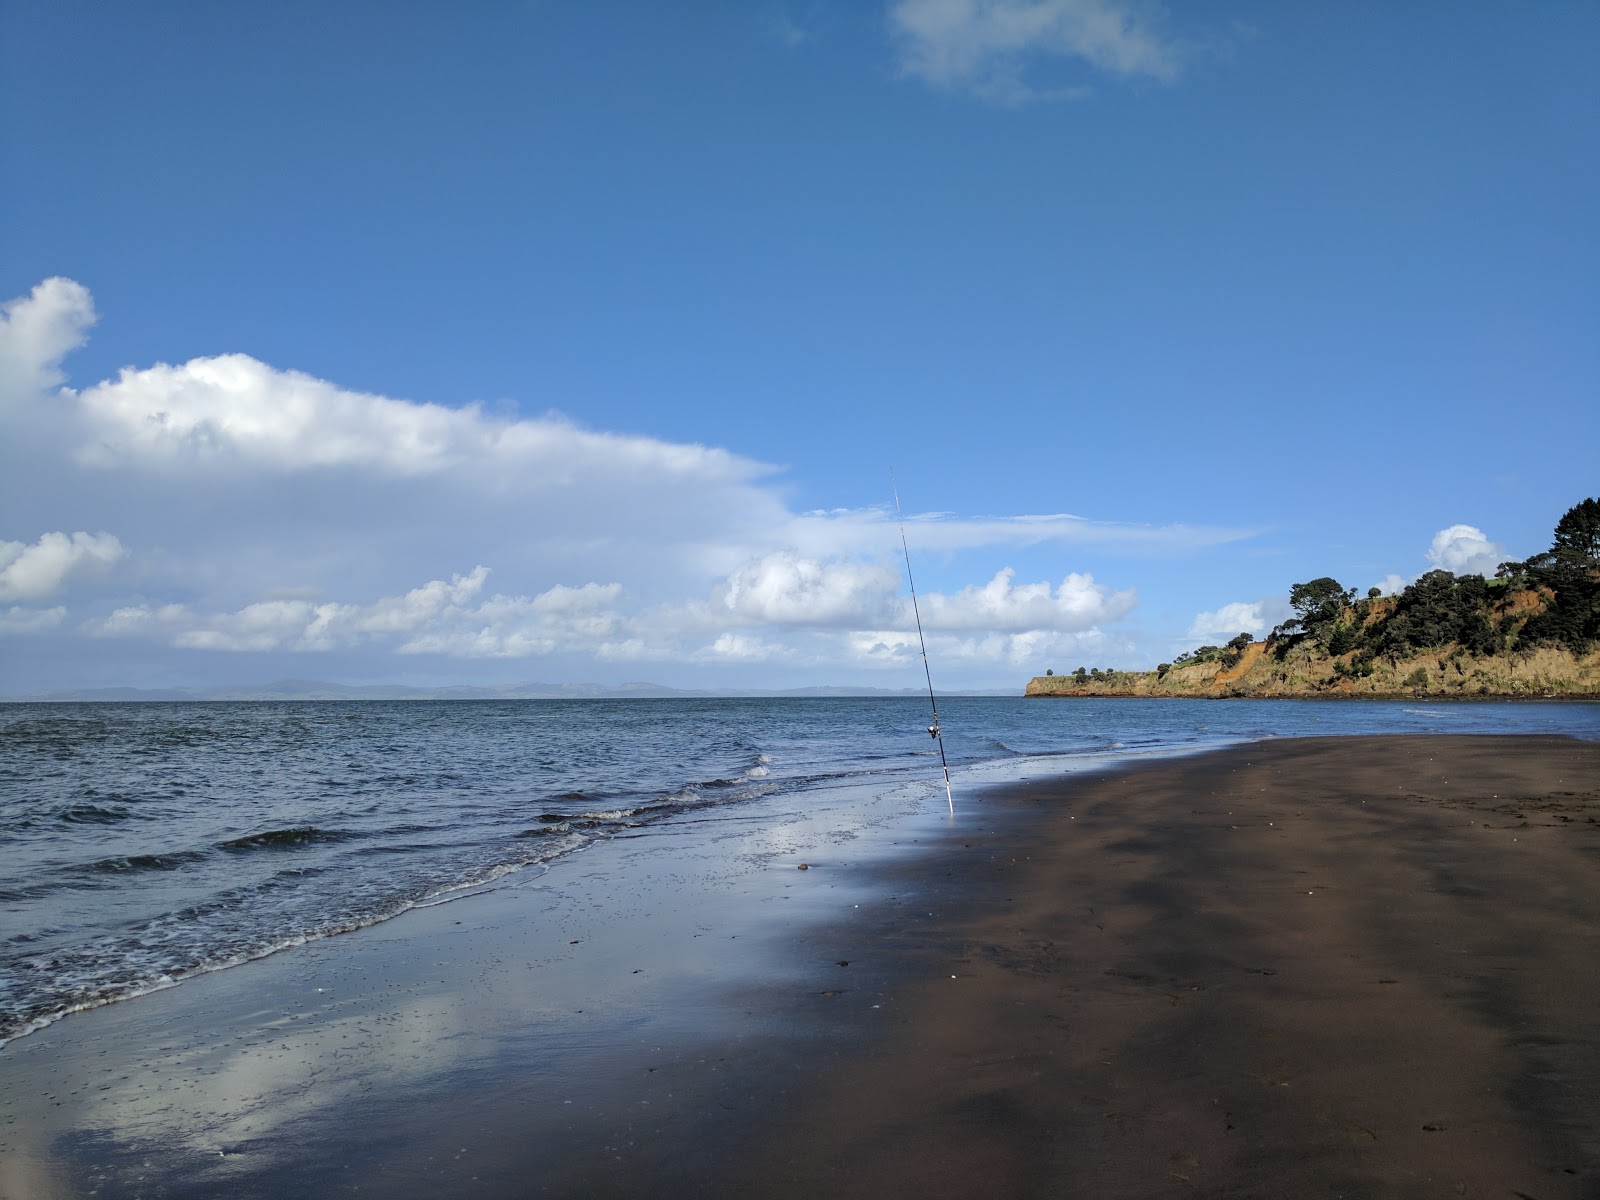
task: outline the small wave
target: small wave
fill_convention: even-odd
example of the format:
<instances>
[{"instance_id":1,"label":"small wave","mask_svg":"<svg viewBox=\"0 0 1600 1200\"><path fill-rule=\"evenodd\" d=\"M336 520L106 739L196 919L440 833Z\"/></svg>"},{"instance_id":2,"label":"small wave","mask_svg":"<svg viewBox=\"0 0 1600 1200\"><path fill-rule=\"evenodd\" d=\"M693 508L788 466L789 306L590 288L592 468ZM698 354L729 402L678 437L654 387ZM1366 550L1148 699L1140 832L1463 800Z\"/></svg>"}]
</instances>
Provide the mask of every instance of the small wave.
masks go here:
<instances>
[{"instance_id":1,"label":"small wave","mask_svg":"<svg viewBox=\"0 0 1600 1200\"><path fill-rule=\"evenodd\" d=\"M548 812L540 814L537 819L541 824L550 825L569 823L595 823L625 820L638 814L641 810L637 808L608 810L582 811L569 813L557 812Z\"/></svg>"},{"instance_id":2,"label":"small wave","mask_svg":"<svg viewBox=\"0 0 1600 1200\"><path fill-rule=\"evenodd\" d=\"M747 770L744 775L748 778L754 779L767 778L771 773L765 765L756 765Z\"/></svg>"},{"instance_id":3,"label":"small wave","mask_svg":"<svg viewBox=\"0 0 1600 1200\"><path fill-rule=\"evenodd\" d=\"M84 870L95 872L163 871L176 870L187 864L204 859L205 853L197 851L185 851L166 854L135 855L106 858L90 864Z\"/></svg>"},{"instance_id":4,"label":"small wave","mask_svg":"<svg viewBox=\"0 0 1600 1200\"><path fill-rule=\"evenodd\" d=\"M133 815L131 811L121 806L105 806L89 803L81 803L68 806L57 813L59 819L68 823L107 824L126 819Z\"/></svg>"},{"instance_id":5,"label":"small wave","mask_svg":"<svg viewBox=\"0 0 1600 1200\"><path fill-rule=\"evenodd\" d=\"M218 849L237 852L260 850L292 849L315 844L343 842L356 835L336 830L325 830L310 826L268 831L257 834L247 835L220 843Z\"/></svg>"},{"instance_id":6,"label":"small wave","mask_svg":"<svg viewBox=\"0 0 1600 1200\"><path fill-rule=\"evenodd\" d=\"M569 833L572 829L572 824L566 820L523 830L514 835L517 838L534 838Z\"/></svg>"}]
</instances>

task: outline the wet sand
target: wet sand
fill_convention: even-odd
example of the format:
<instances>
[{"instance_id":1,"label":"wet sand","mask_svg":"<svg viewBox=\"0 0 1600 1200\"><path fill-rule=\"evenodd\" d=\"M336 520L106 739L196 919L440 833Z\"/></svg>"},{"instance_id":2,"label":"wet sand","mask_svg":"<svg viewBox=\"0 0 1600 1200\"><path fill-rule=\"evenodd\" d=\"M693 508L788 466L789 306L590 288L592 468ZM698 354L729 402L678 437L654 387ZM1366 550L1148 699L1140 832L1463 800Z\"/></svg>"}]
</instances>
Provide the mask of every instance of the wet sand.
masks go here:
<instances>
[{"instance_id":1,"label":"wet sand","mask_svg":"<svg viewBox=\"0 0 1600 1200\"><path fill-rule=\"evenodd\" d=\"M582 868L457 902L68 1019L0 1051L0 1196L749 1196L1191 1196L1596 1197L1600 1182L1600 745L1555 738L1395 737L1279 741L956 797L959 809L844 830L825 813L683 822L660 841L620 839L586 853Z\"/></svg>"},{"instance_id":2,"label":"wet sand","mask_svg":"<svg viewBox=\"0 0 1600 1200\"><path fill-rule=\"evenodd\" d=\"M748 1178L768 1194L868 1196L1597 1197L1600 1181L1600 745L1555 739L1400 737L1278 741L1078 782L1023 785L991 798L996 828L950 849L942 884L965 897L947 943L948 969L904 994L900 1025L878 1051L827 1077L756 1156Z\"/></svg>"}]
</instances>

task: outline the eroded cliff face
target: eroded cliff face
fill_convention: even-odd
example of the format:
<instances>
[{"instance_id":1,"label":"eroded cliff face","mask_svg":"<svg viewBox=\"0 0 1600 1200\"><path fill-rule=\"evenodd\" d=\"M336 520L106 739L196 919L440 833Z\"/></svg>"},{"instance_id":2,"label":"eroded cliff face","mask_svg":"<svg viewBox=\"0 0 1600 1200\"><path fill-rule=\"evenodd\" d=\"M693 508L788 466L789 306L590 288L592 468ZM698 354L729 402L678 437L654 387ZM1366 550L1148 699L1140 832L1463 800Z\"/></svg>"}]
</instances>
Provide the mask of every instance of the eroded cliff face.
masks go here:
<instances>
[{"instance_id":1,"label":"eroded cliff face","mask_svg":"<svg viewBox=\"0 0 1600 1200\"><path fill-rule=\"evenodd\" d=\"M1499 656L1476 656L1452 645L1392 661L1382 658L1357 667L1354 654L1328 656L1312 645L1296 645L1280 658L1269 643L1257 642L1245 647L1239 661L1231 667L1215 661L1179 665L1162 672L1104 672L1098 677L1059 675L1034 677L1024 693L1032 697L1132 696L1175 697L1455 697L1600 697L1600 649L1578 656L1565 649L1546 647Z\"/></svg>"}]
</instances>

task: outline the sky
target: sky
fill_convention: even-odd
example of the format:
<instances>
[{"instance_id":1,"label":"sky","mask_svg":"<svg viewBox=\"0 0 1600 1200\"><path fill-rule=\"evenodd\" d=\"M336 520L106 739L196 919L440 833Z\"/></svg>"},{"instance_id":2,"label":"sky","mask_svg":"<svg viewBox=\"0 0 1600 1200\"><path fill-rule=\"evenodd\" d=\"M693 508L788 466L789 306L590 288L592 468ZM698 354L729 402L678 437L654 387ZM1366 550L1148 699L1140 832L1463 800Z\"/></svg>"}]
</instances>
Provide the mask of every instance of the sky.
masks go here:
<instances>
[{"instance_id":1,"label":"sky","mask_svg":"<svg viewBox=\"0 0 1600 1200\"><path fill-rule=\"evenodd\" d=\"M936 688L1017 687L1048 669L1145 666L1285 619L1290 585L1322 576L1391 591L1428 570L1481 571L1544 550L1563 511L1600 490L1600 72L1600 7L1589 1L1308 4L1258 0L1165 5L1141 0L532 0L516 3L0 0L0 697L72 688L245 685L287 678L416 685L650 681L684 688L920 687L924 679L896 512L897 491Z\"/></svg>"}]
</instances>

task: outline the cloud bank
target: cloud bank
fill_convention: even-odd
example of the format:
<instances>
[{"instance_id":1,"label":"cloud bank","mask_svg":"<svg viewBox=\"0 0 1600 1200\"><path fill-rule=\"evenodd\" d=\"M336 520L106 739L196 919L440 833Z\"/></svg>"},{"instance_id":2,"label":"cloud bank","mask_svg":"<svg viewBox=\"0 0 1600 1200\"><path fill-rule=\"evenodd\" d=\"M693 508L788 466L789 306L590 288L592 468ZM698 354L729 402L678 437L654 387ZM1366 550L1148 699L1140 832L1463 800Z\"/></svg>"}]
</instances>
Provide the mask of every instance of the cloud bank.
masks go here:
<instances>
[{"instance_id":1,"label":"cloud bank","mask_svg":"<svg viewBox=\"0 0 1600 1200\"><path fill-rule=\"evenodd\" d=\"M124 370L74 390L61 366L96 320L88 289L58 277L0 309L0 402L12 439L0 492L0 629L90 659L117 645L204 656L327 654L369 663L550 658L570 664L674 663L687 667L781 665L833 676L915 663L915 620L901 570L898 521L884 508L794 512L783 502L778 467L717 447L587 429L555 412L530 418L375 395L234 352ZM1122 524L1057 513L967 517L913 514L905 524L916 553L946 575L978 562L977 579L927 587L920 600L930 647L953 664L1008 671L1034 654L1097 647L1137 606L1135 590L1101 583L1085 569L1030 580L1002 556L1045 549L1066 567L1078 552L1179 557L1249 535L1239 530ZM52 514L47 529L16 527L22 512Z\"/></svg>"}]
</instances>

